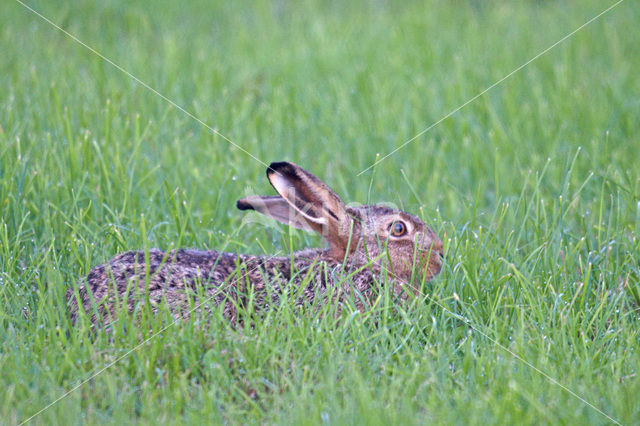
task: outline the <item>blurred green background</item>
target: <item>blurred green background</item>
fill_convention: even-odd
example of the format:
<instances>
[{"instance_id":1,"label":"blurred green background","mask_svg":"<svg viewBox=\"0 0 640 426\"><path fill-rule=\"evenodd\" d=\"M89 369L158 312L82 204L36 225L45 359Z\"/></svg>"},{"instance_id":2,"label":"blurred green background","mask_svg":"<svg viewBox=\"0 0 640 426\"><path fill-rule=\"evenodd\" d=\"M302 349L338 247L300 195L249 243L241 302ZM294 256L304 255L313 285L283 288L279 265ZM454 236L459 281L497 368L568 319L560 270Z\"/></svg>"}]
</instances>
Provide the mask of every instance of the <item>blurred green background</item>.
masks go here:
<instances>
[{"instance_id":1,"label":"blurred green background","mask_svg":"<svg viewBox=\"0 0 640 426\"><path fill-rule=\"evenodd\" d=\"M292 328L292 313L279 314L252 330L232 329L220 318L212 318L212 335L178 324L34 419L38 422L198 421L335 423L440 422L604 423L607 419L494 344L493 338L624 424L638 421L638 312L640 281L640 138L640 3L627 0L367 172L357 174L497 81L611 5L612 1L434 1L304 2L31 1L27 4L127 71L115 68L16 2L3 2L0 15L0 232L0 418L10 424L26 419L91 373L109 364L138 343L138 336L94 337L66 320L64 291L92 268L121 251L146 247L194 247L267 254L323 244L318 237L284 227L245 222L234 201L248 194L273 194L262 165L132 79L129 72L266 163L283 159L296 162L322 178L348 202L389 202L420 216L444 239L448 262L423 302L397 315L391 308L354 321L331 322L305 316Z\"/></svg>"}]
</instances>

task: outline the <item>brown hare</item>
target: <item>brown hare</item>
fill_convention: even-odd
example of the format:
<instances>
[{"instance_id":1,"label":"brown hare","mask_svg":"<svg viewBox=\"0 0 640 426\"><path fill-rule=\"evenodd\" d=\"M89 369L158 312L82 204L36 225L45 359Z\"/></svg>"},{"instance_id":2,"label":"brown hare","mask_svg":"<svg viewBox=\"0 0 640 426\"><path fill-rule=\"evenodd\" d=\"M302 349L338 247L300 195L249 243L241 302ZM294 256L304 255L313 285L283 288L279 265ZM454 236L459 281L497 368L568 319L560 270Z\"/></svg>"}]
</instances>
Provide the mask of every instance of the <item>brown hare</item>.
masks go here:
<instances>
[{"instance_id":1,"label":"brown hare","mask_svg":"<svg viewBox=\"0 0 640 426\"><path fill-rule=\"evenodd\" d=\"M293 163L276 161L267 168L267 177L279 196L250 196L237 201L239 210L253 210L295 227L320 233L328 241L328 247L297 251L287 256L253 255L185 249L167 251L155 250L126 252L91 270L87 277L67 291L67 300L72 321L83 311L90 316L92 323L107 325L124 309L132 313L148 304L152 313L165 303L176 318L188 316L193 309L204 310L219 306L225 316L233 322L237 320L238 309L250 303L255 310L264 310L279 303L284 292L289 292L291 302L301 306L315 302L326 302L329 297L340 302L349 294L359 310L364 311L385 281L393 284L393 294L403 299L410 293L417 293L422 282L432 279L442 269L443 243L429 227L416 216L381 205L348 206L325 184L312 174Z\"/></svg>"}]
</instances>

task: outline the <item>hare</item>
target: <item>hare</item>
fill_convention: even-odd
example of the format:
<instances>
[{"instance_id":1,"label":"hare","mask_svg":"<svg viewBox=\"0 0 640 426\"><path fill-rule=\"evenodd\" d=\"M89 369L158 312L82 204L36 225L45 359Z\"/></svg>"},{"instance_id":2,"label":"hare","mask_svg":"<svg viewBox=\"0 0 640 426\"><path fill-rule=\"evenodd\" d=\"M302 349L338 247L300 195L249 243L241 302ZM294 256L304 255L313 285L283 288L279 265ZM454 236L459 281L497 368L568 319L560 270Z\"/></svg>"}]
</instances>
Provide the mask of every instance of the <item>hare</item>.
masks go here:
<instances>
[{"instance_id":1,"label":"hare","mask_svg":"<svg viewBox=\"0 0 640 426\"><path fill-rule=\"evenodd\" d=\"M422 282L432 279L442 269L443 243L429 227L416 216L381 205L346 206L330 188L314 175L295 164L287 162L274 162L267 168L267 177L279 196L250 196L236 201L239 210L253 210L295 227L320 233L328 243L327 249L307 249L295 252L288 256L264 256L185 249L164 252L157 249L126 252L91 270L86 278L68 290L66 296L72 322L84 311L95 325L109 325L123 309L133 312L148 303L153 313L166 302L173 316L186 318L192 310L219 306L225 316L233 322L237 321L238 309L251 303L254 309L261 310L278 304L285 291L292 295L289 299L301 306L316 301L324 304L330 296L340 302L346 294L352 295L358 310L364 311L383 282L393 283L393 294L403 299L410 293L417 293ZM389 280L379 279L386 274Z\"/></svg>"}]
</instances>

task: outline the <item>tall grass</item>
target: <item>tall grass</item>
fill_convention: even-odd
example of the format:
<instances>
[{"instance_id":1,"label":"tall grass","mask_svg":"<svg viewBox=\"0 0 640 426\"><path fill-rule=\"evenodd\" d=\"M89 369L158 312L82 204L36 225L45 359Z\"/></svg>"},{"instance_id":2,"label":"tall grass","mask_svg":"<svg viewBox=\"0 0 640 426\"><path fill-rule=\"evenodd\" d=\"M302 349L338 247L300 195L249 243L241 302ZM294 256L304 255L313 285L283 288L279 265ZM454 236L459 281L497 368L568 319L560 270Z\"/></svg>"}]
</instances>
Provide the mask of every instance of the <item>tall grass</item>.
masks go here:
<instances>
[{"instance_id":1,"label":"tall grass","mask_svg":"<svg viewBox=\"0 0 640 426\"><path fill-rule=\"evenodd\" d=\"M34 8L265 162L284 159L297 162L327 181L346 201L391 202L424 218L444 240L447 262L441 275L426 286L424 295L407 306L395 306L386 295L372 312L341 316L300 313L285 305L245 328L233 328L218 314L174 325L144 343L146 332L133 333L127 319L114 335L90 332L87 321L70 325L63 293L91 268L125 249L191 247L267 254L323 244L315 235L245 219L233 206L243 195L272 193L260 164L16 3L5 2L0 17L0 416L8 424L22 422L95 373L107 368L33 419L38 423L200 422L295 423L608 423L598 409L621 423L636 423L640 417L639 339L640 269L640 98L639 3L628 0L363 175L358 173L613 3L592 0L573 4L545 1L483 2L469 1L421 3L241 2L28 2ZM155 331L170 323L167 317L151 318ZM561 387L531 368L514 354L559 382Z\"/></svg>"}]
</instances>

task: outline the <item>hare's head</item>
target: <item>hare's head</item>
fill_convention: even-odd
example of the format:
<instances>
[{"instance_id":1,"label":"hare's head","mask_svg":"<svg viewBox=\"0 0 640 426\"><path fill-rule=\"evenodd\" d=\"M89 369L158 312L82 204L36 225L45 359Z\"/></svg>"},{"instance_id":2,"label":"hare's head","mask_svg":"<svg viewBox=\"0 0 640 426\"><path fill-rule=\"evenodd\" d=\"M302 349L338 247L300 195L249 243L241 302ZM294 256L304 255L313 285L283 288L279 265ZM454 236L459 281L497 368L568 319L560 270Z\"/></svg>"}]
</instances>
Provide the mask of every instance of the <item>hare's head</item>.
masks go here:
<instances>
[{"instance_id":1,"label":"hare's head","mask_svg":"<svg viewBox=\"0 0 640 426\"><path fill-rule=\"evenodd\" d=\"M348 206L325 184L311 173L292 163L279 162L271 164L267 170L267 177L280 196L250 196L237 201L237 207L242 210L254 210L295 227L320 233L330 243L325 255L328 259L338 262L347 262L356 266L370 265L377 271L384 269L395 278L407 283L415 273L418 279L429 280L441 271L443 251L442 242L429 227L416 216L381 205Z\"/></svg>"},{"instance_id":2,"label":"hare's head","mask_svg":"<svg viewBox=\"0 0 640 426\"><path fill-rule=\"evenodd\" d=\"M429 281L442 270L443 248L442 242L430 228L418 217L400 210L390 208L383 205L365 205L348 209L358 226L361 244L358 250L354 251L352 261L363 264L372 259L379 259L376 265L390 269L391 275L405 282L409 281L414 273L419 282L422 277Z\"/></svg>"}]
</instances>

